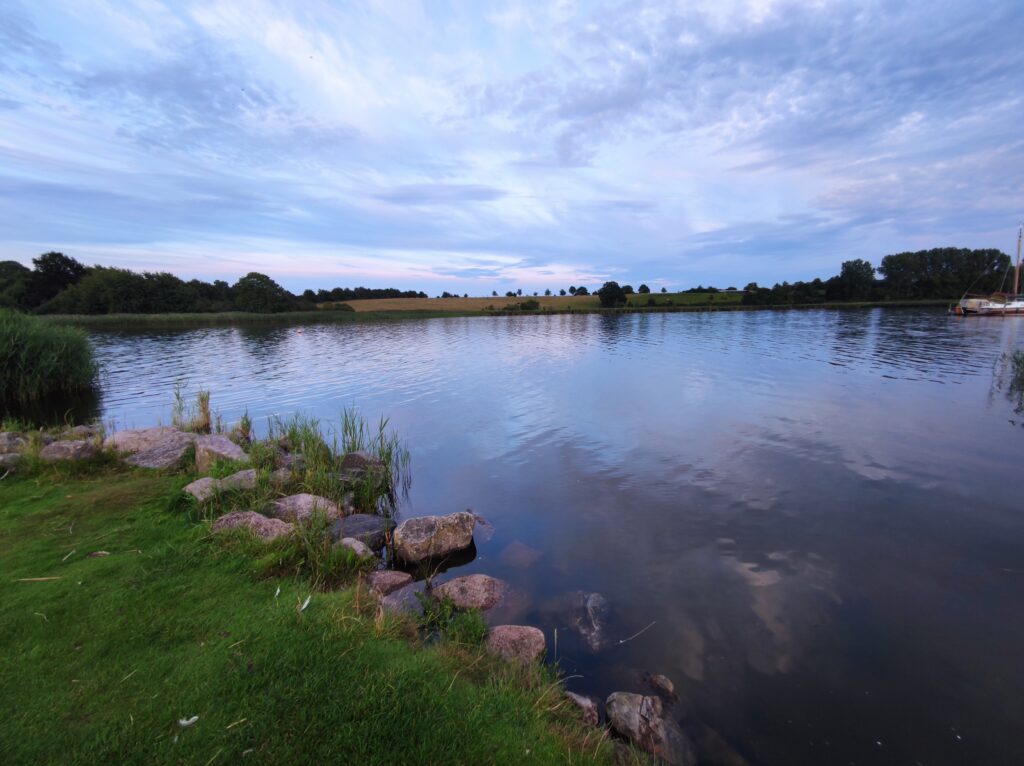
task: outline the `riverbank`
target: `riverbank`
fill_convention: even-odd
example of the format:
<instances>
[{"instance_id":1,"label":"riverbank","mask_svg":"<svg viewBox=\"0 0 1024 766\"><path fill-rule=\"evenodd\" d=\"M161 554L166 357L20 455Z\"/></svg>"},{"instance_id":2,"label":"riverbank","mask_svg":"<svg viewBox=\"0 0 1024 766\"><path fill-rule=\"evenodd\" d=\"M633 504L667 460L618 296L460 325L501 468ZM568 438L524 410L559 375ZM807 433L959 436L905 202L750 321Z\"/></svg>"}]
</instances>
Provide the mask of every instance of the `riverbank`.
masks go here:
<instances>
[{"instance_id":1,"label":"riverbank","mask_svg":"<svg viewBox=\"0 0 1024 766\"><path fill-rule=\"evenodd\" d=\"M744 305L738 302L702 303L601 308L595 299L581 297L574 303L561 307L543 304L537 309L523 309L520 304L529 300L543 301L545 298L445 299L389 299L350 302L356 311L335 311L328 309L312 311L263 314L239 312L201 314L44 315L40 318L53 322L78 326L86 329L109 330L184 329L209 326L290 325L365 323L439 318L523 315L658 313L678 313L734 311L843 310L860 310L874 308L946 308L956 299L945 299L871 302L841 302L793 305ZM446 303L451 308L432 310L405 308L384 309L378 308L383 303L407 301ZM485 302L494 308L478 308L468 302ZM372 303L376 308L367 311L360 303ZM454 301L466 302L467 308L459 309Z\"/></svg>"},{"instance_id":2,"label":"riverbank","mask_svg":"<svg viewBox=\"0 0 1024 766\"><path fill-rule=\"evenodd\" d=\"M382 613L361 587L318 591L307 574L274 572L273 551L259 558L235 536L211 536L210 524L182 511L182 488L196 477L190 472L144 470L102 458L30 469L0 482L0 558L4 563L6 593L0 613L0 671L5 679L4 711L0 719L0 736L6 763L80 763L121 762L226 764L245 758L246 763L429 763L608 762L612 748L600 732L578 724L550 674L539 666L503 662L476 647L447 640L425 643L405 616Z\"/></svg>"}]
</instances>

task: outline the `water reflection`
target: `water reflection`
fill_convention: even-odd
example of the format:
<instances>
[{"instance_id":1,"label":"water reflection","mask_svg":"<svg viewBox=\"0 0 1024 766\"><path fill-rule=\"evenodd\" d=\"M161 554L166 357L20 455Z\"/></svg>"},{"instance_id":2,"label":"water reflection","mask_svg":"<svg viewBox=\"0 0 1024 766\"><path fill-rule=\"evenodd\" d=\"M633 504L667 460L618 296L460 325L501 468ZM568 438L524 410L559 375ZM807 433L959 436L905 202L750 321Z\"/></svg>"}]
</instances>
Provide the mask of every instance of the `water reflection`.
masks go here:
<instances>
[{"instance_id":1,"label":"water reflection","mask_svg":"<svg viewBox=\"0 0 1024 766\"><path fill-rule=\"evenodd\" d=\"M192 332L96 335L105 370L104 417L136 426L167 418L175 380L214 391L214 406L229 423L246 408L257 420L300 409L335 423L342 407L355 403L370 418L387 415L412 448L414 483L404 514L445 513L472 508L493 522L495 533L458 572L485 572L509 580L522 595L515 618L543 627L577 689L603 696L616 689L643 691L645 673L667 673L683 692L677 713L699 729L702 742L721 738L751 763L1017 763L1024 755L1015 733L1024 716L1013 682L1024 674L1021 656L1024 541L1019 513L1020 416L997 382L1003 355L1024 345L1016 320L958 320L936 311L867 310L448 319L376 325L196 330ZM595 654L566 605L580 591L608 599L607 643Z\"/></svg>"}]
</instances>

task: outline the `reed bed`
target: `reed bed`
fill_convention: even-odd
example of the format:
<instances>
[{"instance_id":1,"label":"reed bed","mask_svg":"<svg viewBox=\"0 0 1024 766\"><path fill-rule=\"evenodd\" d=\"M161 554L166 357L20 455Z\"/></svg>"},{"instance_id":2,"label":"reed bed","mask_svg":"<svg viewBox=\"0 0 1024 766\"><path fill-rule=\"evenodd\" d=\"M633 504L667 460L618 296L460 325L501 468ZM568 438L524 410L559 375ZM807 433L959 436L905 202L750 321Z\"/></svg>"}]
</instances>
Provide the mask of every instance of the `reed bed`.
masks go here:
<instances>
[{"instance_id":1,"label":"reed bed","mask_svg":"<svg viewBox=\"0 0 1024 766\"><path fill-rule=\"evenodd\" d=\"M8 310L0 310L0 402L15 405L36 402L54 394L68 394L91 388L94 384L98 370L87 334L80 329L53 324L31 316Z\"/></svg>"}]
</instances>

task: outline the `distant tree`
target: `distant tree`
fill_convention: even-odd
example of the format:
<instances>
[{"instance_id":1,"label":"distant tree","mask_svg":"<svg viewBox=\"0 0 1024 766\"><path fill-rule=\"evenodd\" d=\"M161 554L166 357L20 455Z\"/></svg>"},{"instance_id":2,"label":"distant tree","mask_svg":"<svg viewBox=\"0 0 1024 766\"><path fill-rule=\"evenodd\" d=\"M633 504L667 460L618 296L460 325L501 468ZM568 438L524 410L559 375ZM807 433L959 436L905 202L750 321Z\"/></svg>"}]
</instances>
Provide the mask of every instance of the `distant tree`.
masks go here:
<instances>
[{"instance_id":1,"label":"distant tree","mask_svg":"<svg viewBox=\"0 0 1024 766\"><path fill-rule=\"evenodd\" d=\"M30 309L38 307L57 296L60 292L77 283L88 271L87 267L76 260L58 252L49 252L32 259L34 268L29 277L23 299L24 307Z\"/></svg>"},{"instance_id":2,"label":"distant tree","mask_svg":"<svg viewBox=\"0 0 1024 766\"><path fill-rule=\"evenodd\" d=\"M512 298L517 296L515 292L510 290L506 292L506 297Z\"/></svg>"},{"instance_id":3,"label":"distant tree","mask_svg":"<svg viewBox=\"0 0 1024 766\"><path fill-rule=\"evenodd\" d=\"M492 297L498 297L498 295L497 291L492 291Z\"/></svg>"},{"instance_id":4,"label":"distant tree","mask_svg":"<svg viewBox=\"0 0 1024 766\"><path fill-rule=\"evenodd\" d=\"M546 296L551 296L552 293L550 289L545 289L544 294Z\"/></svg>"},{"instance_id":5,"label":"distant tree","mask_svg":"<svg viewBox=\"0 0 1024 766\"><path fill-rule=\"evenodd\" d=\"M294 307L294 297L268 276L257 272L252 272L238 280L232 288L234 303L238 310L260 313L273 313L286 311Z\"/></svg>"},{"instance_id":6,"label":"distant tree","mask_svg":"<svg viewBox=\"0 0 1024 766\"><path fill-rule=\"evenodd\" d=\"M566 294L566 290L564 289L560 289L560 293L559 291L560 296L565 296Z\"/></svg>"},{"instance_id":7,"label":"distant tree","mask_svg":"<svg viewBox=\"0 0 1024 766\"><path fill-rule=\"evenodd\" d=\"M575 295L578 289L574 286L570 286L568 291L570 295Z\"/></svg>"},{"instance_id":8,"label":"distant tree","mask_svg":"<svg viewBox=\"0 0 1024 766\"><path fill-rule=\"evenodd\" d=\"M464 293L463 297L465 298L469 298L468 293Z\"/></svg>"},{"instance_id":9,"label":"distant tree","mask_svg":"<svg viewBox=\"0 0 1024 766\"><path fill-rule=\"evenodd\" d=\"M661 293L667 293L667 289L666 287L662 287L661 289Z\"/></svg>"},{"instance_id":10,"label":"distant tree","mask_svg":"<svg viewBox=\"0 0 1024 766\"><path fill-rule=\"evenodd\" d=\"M538 292L536 291L534 291L533 294L534 297L536 297L538 296Z\"/></svg>"},{"instance_id":11,"label":"distant tree","mask_svg":"<svg viewBox=\"0 0 1024 766\"><path fill-rule=\"evenodd\" d=\"M831 300L844 300L867 299L873 297L874 293L875 280L874 275L875 269L863 258L842 262L840 274L827 281L825 290L827 298Z\"/></svg>"},{"instance_id":12,"label":"distant tree","mask_svg":"<svg viewBox=\"0 0 1024 766\"><path fill-rule=\"evenodd\" d=\"M300 295L304 300L315 303L317 298L316 293L311 289L307 289Z\"/></svg>"},{"instance_id":13,"label":"distant tree","mask_svg":"<svg viewBox=\"0 0 1024 766\"><path fill-rule=\"evenodd\" d=\"M596 293L602 307L613 307L622 305L626 303L626 294L616 281L610 281L605 283Z\"/></svg>"},{"instance_id":14,"label":"distant tree","mask_svg":"<svg viewBox=\"0 0 1024 766\"><path fill-rule=\"evenodd\" d=\"M727 287L726 290L728 292L733 292L737 291L737 288L734 286L729 286L731 287Z\"/></svg>"},{"instance_id":15,"label":"distant tree","mask_svg":"<svg viewBox=\"0 0 1024 766\"><path fill-rule=\"evenodd\" d=\"M0 265L0 308L12 308L23 307L24 301L32 271L17 261L2 261Z\"/></svg>"},{"instance_id":16,"label":"distant tree","mask_svg":"<svg viewBox=\"0 0 1024 766\"><path fill-rule=\"evenodd\" d=\"M627 295L631 295L635 293L634 288L630 285L623 285L622 288L623 293Z\"/></svg>"},{"instance_id":17,"label":"distant tree","mask_svg":"<svg viewBox=\"0 0 1024 766\"><path fill-rule=\"evenodd\" d=\"M517 296L521 296L522 294L522 289L517 289L516 294Z\"/></svg>"},{"instance_id":18,"label":"distant tree","mask_svg":"<svg viewBox=\"0 0 1024 766\"><path fill-rule=\"evenodd\" d=\"M582 286L576 288L575 295L578 296L586 296L590 294L587 288Z\"/></svg>"},{"instance_id":19,"label":"distant tree","mask_svg":"<svg viewBox=\"0 0 1024 766\"><path fill-rule=\"evenodd\" d=\"M645 284L641 284L638 289L638 293L643 294L649 294L650 292L650 288Z\"/></svg>"},{"instance_id":20,"label":"distant tree","mask_svg":"<svg viewBox=\"0 0 1024 766\"><path fill-rule=\"evenodd\" d=\"M884 277L882 288L886 297L899 298L938 298L957 297L967 290L982 293L1005 289L1012 289L1012 284L1004 284L1004 277L1009 273L1011 258L997 249L935 248L927 251L907 252L889 255L883 258L878 270Z\"/></svg>"}]
</instances>

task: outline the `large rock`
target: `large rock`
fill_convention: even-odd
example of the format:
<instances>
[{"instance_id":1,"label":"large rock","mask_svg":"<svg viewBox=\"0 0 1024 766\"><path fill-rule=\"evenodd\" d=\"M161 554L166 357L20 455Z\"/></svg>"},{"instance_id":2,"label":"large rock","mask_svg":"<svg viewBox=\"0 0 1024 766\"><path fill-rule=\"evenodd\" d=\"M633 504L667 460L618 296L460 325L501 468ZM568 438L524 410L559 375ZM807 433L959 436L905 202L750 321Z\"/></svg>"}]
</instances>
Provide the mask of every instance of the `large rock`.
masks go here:
<instances>
[{"instance_id":1,"label":"large rock","mask_svg":"<svg viewBox=\"0 0 1024 766\"><path fill-rule=\"evenodd\" d=\"M220 480L209 477L203 477L185 486L184 491L192 495L198 502L202 503L210 499L220 492L231 490L243 490L254 489L256 485L256 469L245 469Z\"/></svg>"},{"instance_id":2,"label":"large rock","mask_svg":"<svg viewBox=\"0 0 1024 766\"><path fill-rule=\"evenodd\" d=\"M348 537L357 539L376 551L381 550L385 545L387 533L391 531L395 525L392 520L381 516L366 514L355 514L338 519L332 526L331 531L333 539L338 540Z\"/></svg>"},{"instance_id":3,"label":"large rock","mask_svg":"<svg viewBox=\"0 0 1024 766\"><path fill-rule=\"evenodd\" d=\"M0 432L0 453L11 453L16 452L26 445L28 441L26 437L19 433L11 432Z\"/></svg>"},{"instance_id":4,"label":"large rock","mask_svg":"<svg viewBox=\"0 0 1024 766\"><path fill-rule=\"evenodd\" d=\"M350 537L346 537L335 543L335 546L348 549L360 559L367 559L375 557L373 551L363 542Z\"/></svg>"},{"instance_id":5,"label":"large rock","mask_svg":"<svg viewBox=\"0 0 1024 766\"><path fill-rule=\"evenodd\" d=\"M472 513L460 512L443 516L427 516L406 520L397 526L393 538L396 556L409 563L417 563L424 560L443 556L469 547L473 539L473 532L476 521Z\"/></svg>"},{"instance_id":6,"label":"large rock","mask_svg":"<svg viewBox=\"0 0 1024 766\"><path fill-rule=\"evenodd\" d=\"M219 484L218 480L208 477L203 477L185 486L183 491L193 496L198 503L203 503L215 496L219 490Z\"/></svg>"},{"instance_id":7,"label":"large rock","mask_svg":"<svg viewBox=\"0 0 1024 766\"><path fill-rule=\"evenodd\" d=\"M385 469L384 463L376 457L365 451L355 451L344 454L339 466L342 471L356 474L371 471L382 473Z\"/></svg>"},{"instance_id":8,"label":"large rock","mask_svg":"<svg viewBox=\"0 0 1024 766\"><path fill-rule=\"evenodd\" d=\"M380 606L385 612L394 613L407 613L418 615L424 613L420 597L426 587L423 581L414 581L389 593L380 600Z\"/></svg>"},{"instance_id":9,"label":"large rock","mask_svg":"<svg viewBox=\"0 0 1024 766\"><path fill-rule=\"evenodd\" d=\"M218 460L246 461L248 457L242 448L223 435L219 434L197 436L195 453L196 459L196 468L198 472L203 473L209 471Z\"/></svg>"},{"instance_id":10,"label":"large rock","mask_svg":"<svg viewBox=\"0 0 1024 766\"><path fill-rule=\"evenodd\" d=\"M595 726L599 724L600 718L598 702L595 698L570 692L566 692L566 696L573 705L578 709L581 719L585 724Z\"/></svg>"},{"instance_id":11,"label":"large rock","mask_svg":"<svg viewBox=\"0 0 1024 766\"><path fill-rule=\"evenodd\" d=\"M481 611L485 611L499 604L507 593L509 589L508 585L503 581L484 574L474 574L453 579L433 589L434 596L439 600L446 598L450 599L455 606L462 609L477 609Z\"/></svg>"},{"instance_id":12,"label":"large rock","mask_svg":"<svg viewBox=\"0 0 1024 766\"><path fill-rule=\"evenodd\" d=\"M599 593L586 593L579 591L570 595L572 625L580 634L592 652L598 652L609 644L610 639L608 633L609 617L610 611L608 603L604 596Z\"/></svg>"},{"instance_id":13,"label":"large rock","mask_svg":"<svg viewBox=\"0 0 1024 766\"><path fill-rule=\"evenodd\" d=\"M7 471L13 471L21 461L22 455L18 453L0 453L0 470Z\"/></svg>"},{"instance_id":14,"label":"large rock","mask_svg":"<svg viewBox=\"0 0 1024 766\"><path fill-rule=\"evenodd\" d=\"M56 441L42 448L39 454L40 459L47 462L82 460L92 459L98 455L100 450L93 441L80 440L78 441Z\"/></svg>"},{"instance_id":15,"label":"large rock","mask_svg":"<svg viewBox=\"0 0 1024 766\"><path fill-rule=\"evenodd\" d=\"M337 505L328 499L324 497L303 493L282 498L271 505L271 513L276 517L290 521L307 522L315 512L322 513L329 519L335 519L340 517L341 513Z\"/></svg>"},{"instance_id":16,"label":"large rock","mask_svg":"<svg viewBox=\"0 0 1024 766\"><path fill-rule=\"evenodd\" d=\"M158 430L162 432L157 440L147 447L127 458L125 462L139 467L157 469L164 469L177 467L182 461L186 453L196 439L194 434L182 432L175 429L149 429L154 431ZM149 439L155 438L155 435L145 437ZM141 439L133 443L142 443Z\"/></svg>"},{"instance_id":17,"label":"large rock","mask_svg":"<svg viewBox=\"0 0 1024 766\"><path fill-rule=\"evenodd\" d=\"M542 657L546 649L546 644L543 632L536 628L529 626L503 625L491 628L486 641L486 649L489 653L500 656L507 660L528 663L538 660Z\"/></svg>"},{"instance_id":18,"label":"large rock","mask_svg":"<svg viewBox=\"0 0 1024 766\"><path fill-rule=\"evenodd\" d=\"M631 740L636 746L674 766L695 766L696 760L693 747L679 726L672 718L664 716L660 698L624 692L615 692L609 696L606 702L606 711L610 725L618 734Z\"/></svg>"},{"instance_id":19,"label":"large rock","mask_svg":"<svg viewBox=\"0 0 1024 766\"><path fill-rule=\"evenodd\" d=\"M220 480L220 490L234 490L238 491L254 489L256 487L257 473L255 469L247 469L237 472Z\"/></svg>"},{"instance_id":20,"label":"large rock","mask_svg":"<svg viewBox=\"0 0 1024 766\"><path fill-rule=\"evenodd\" d=\"M391 570L383 570L370 573L366 578L366 585L370 591L380 597L383 597L406 586L411 584L413 580L411 575L407 573Z\"/></svg>"},{"instance_id":21,"label":"large rock","mask_svg":"<svg viewBox=\"0 0 1024 766\"><path fill-rule=\"evenodd\" d=\"M294 525L279 519L269 518L258 513L250 511L235 511L220 517L212 524L212 531L219 532L241 528L247 529L258 537L268 541L289 534L293 531Z\"/></svg>"},{"instance_id":22,"label":"large rock","mask_svg":"<svg viewBox=\"0 0 1024 766\"><path fill-rule=\"evenodd\" d=\"M122 453L136 453L151 449L164 441L169 435L182 433L179 429L171 427L154 427L153 428L126 430L113 433L104 440L104 447Z\"/></svg>"}]
</instances>

